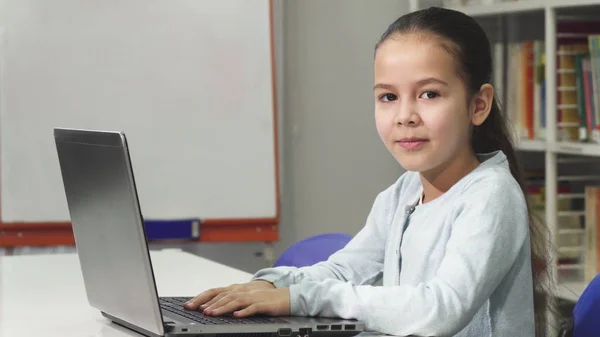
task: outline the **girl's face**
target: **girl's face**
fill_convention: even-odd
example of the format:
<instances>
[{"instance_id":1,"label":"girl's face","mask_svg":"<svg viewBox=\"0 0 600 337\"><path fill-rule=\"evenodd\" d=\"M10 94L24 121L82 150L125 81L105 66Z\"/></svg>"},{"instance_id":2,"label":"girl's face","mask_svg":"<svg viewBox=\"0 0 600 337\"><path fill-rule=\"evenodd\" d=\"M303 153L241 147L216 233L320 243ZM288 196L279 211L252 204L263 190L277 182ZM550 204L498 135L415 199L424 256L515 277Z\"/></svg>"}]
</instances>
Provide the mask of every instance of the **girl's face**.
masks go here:
<instances>
[{"instance_id":1,"label":"girl's face","mask_svg":"<svg viewBox=\"0 0 600 337\"><path fill-rule=\"evenodd\" d=\"M464 83L457 73L457 64L453 57L442 45L439 39L429 35L417 34L405 34L392 37L380 45L376 52L374 63L374 78L375 114L377 130L385 145L402 167L409 171L436 172L445 168L454 161L470 160L474 157L470 144L470 135L474 117L467 101L467 93Z\"/></svg>"}]
</instances>

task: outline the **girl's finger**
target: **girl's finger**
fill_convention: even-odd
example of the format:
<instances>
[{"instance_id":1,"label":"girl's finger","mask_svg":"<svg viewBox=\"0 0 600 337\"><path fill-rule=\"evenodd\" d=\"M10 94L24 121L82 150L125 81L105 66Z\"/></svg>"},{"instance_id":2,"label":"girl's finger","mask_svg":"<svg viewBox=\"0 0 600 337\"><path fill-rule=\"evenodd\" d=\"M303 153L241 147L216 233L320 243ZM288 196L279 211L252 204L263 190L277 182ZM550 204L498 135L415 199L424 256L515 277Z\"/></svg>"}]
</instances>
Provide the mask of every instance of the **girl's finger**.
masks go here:
<instances>
[{"instance_id":1,"label":"girl's finger","mask_svg":"<svg viewBox=\"0 0 600 337\"><path fill-rule=\"evenodd\" d=\"M203 310L211 306L215 303L222 299L224 297L230 294L230 292L222 292L211 299L211 300L200 306L199 305L199 310Z\"/></svg>"},{"instance_id":2,"label":"girl's finger","mask_svg":"<svg viewBox=\"0 0 600 337\"><path fill-rule=\"evenodd\" d=\"M226 294L205 309L203 311L204 314L209 315L213 315L216 309L218 309L237 299L240 295L239 293L229 292L231 293Z\"/></svg>"},{"instance_id":3,"label":"girl's finger","mask_svg":"<svg viewBox=\"0 0 600 337\"><path fill-rule=\"evenodd\" d=\"M217 316L225 314L230 313L243 308L247 306L249 302L245 299L240 298L236 298L226 303L225 304L210 311L210 315L213 316Z\"/></svg>"},{"instance_id":4,"label":"girl's finger","mask_svg":"<svg viewBox=\"0 0 600 337\"><path fill-rule=\"evenodd\" d=\"M262 307L261 303L255 303L250 305L243 309L236 311L233 313L235 317L245 317L253 315L260 313L262 313Z\"/></svg>"},{"instance_id":5,"label":"girl's finger","mask_svg":"<svg viewBox=\"0 0 600 337\"><path fill-rule=\"evenodd\" d=\"M211 299L215 296L224 291L224 288L213 288L215 289L210 289L204 292L203 292L184 304L184 308L191 310L195 310L201 305L205 303Z\"/></svg>"}]
</instances>

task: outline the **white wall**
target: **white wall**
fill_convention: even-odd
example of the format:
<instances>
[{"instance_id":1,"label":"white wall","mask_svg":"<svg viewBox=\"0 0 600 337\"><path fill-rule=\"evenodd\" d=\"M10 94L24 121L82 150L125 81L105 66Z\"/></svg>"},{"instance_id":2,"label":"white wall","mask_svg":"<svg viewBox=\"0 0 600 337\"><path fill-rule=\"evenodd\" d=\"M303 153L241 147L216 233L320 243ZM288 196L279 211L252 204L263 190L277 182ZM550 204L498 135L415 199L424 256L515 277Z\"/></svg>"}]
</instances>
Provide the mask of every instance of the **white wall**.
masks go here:
<instances>
[{"instance_id":1,"label":"white wall","mask_svg":"<svg viewBox=\"0 0 600 337\"><path fill-rule=\"evenodd\" d=\"M312 235L327 232L343 232L354 234L362 227L376 195L396 180L403 171L381 143L375 128L373 111L374 103L372 95L373 77L372 68L374 45L390 23L408 11L408 2L385 0L372 1L356 0L285 0L281 2L283 16L283 89L281 112L283 128L282 137L283 180L281 240L276 246L276 252L280 253L293 242Z\"/></svg>"}]
</instances>

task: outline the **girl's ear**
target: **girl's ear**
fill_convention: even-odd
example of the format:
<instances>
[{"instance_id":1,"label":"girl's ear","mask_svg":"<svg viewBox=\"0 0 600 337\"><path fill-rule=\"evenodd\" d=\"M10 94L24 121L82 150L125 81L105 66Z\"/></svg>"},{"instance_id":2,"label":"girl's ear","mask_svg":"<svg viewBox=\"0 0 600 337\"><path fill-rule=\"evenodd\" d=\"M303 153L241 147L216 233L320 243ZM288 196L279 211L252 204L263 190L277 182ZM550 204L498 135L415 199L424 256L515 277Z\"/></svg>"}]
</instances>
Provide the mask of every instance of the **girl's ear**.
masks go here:
<instances>
[{"instance_id":1,"label":"girl's ear","mask_svg":"<svg viewBox=\"0 0 600 337\"><path fill-rule=\"evenodd\" d=\"M474 95L471 107L471 121L474 126L478 126L482 124L490 114L494 96L494 89L492 85L488 84L483 84L480 89L479 92Z\"/></svg>"}]
</instances>

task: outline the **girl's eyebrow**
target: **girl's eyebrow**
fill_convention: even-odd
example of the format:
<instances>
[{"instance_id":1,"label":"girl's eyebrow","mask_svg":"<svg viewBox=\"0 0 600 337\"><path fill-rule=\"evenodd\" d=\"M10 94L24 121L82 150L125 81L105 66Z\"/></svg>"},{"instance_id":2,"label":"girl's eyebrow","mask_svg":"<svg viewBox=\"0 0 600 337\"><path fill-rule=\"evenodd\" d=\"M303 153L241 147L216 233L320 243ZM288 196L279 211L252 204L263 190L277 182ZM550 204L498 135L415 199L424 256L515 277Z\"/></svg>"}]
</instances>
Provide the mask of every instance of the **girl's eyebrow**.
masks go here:
<instances>
[{"instance_id":1,"label":"girl's eyebrow","mask_svg":"<svg viewBox=\"0 0 600 337\"><path fill-rule=\"evenodd\" d=\"M375 84L373 89L375 90L379 88L382 89L390 90L394 89L394 86L390 84L380 83L376 83L378 84Z\"/></svg>"},{"instance_id":2,"label":"girl's eyebrow","mask_svg":"<svg viewBox=\"0 0 600 337\"><path fill-rule=\"evenodd\" d=\"M440 84L446 86L448 86L449 85L445 82L441 80L434 77L429 77L424 79L423 79L416 82L417 85L421 86L434 83Z\"/></svg>"},{"instance_id":3,"label":"girl's eyebrow","mask_svg":"<svg viewBox=\"0 0 600 337\"><path fill-rule=\"evenodd\" d=\"M423 86L429 84L438 84L446 86L448 86L449 85L445 82L441 80L434 77L430 77L423 79L416 82L416 85L421 86ZM373 90L380 89L392 90L395 88L393 85L385 83L378 83L374 85Z\"/></svg>"}]
</instances>

